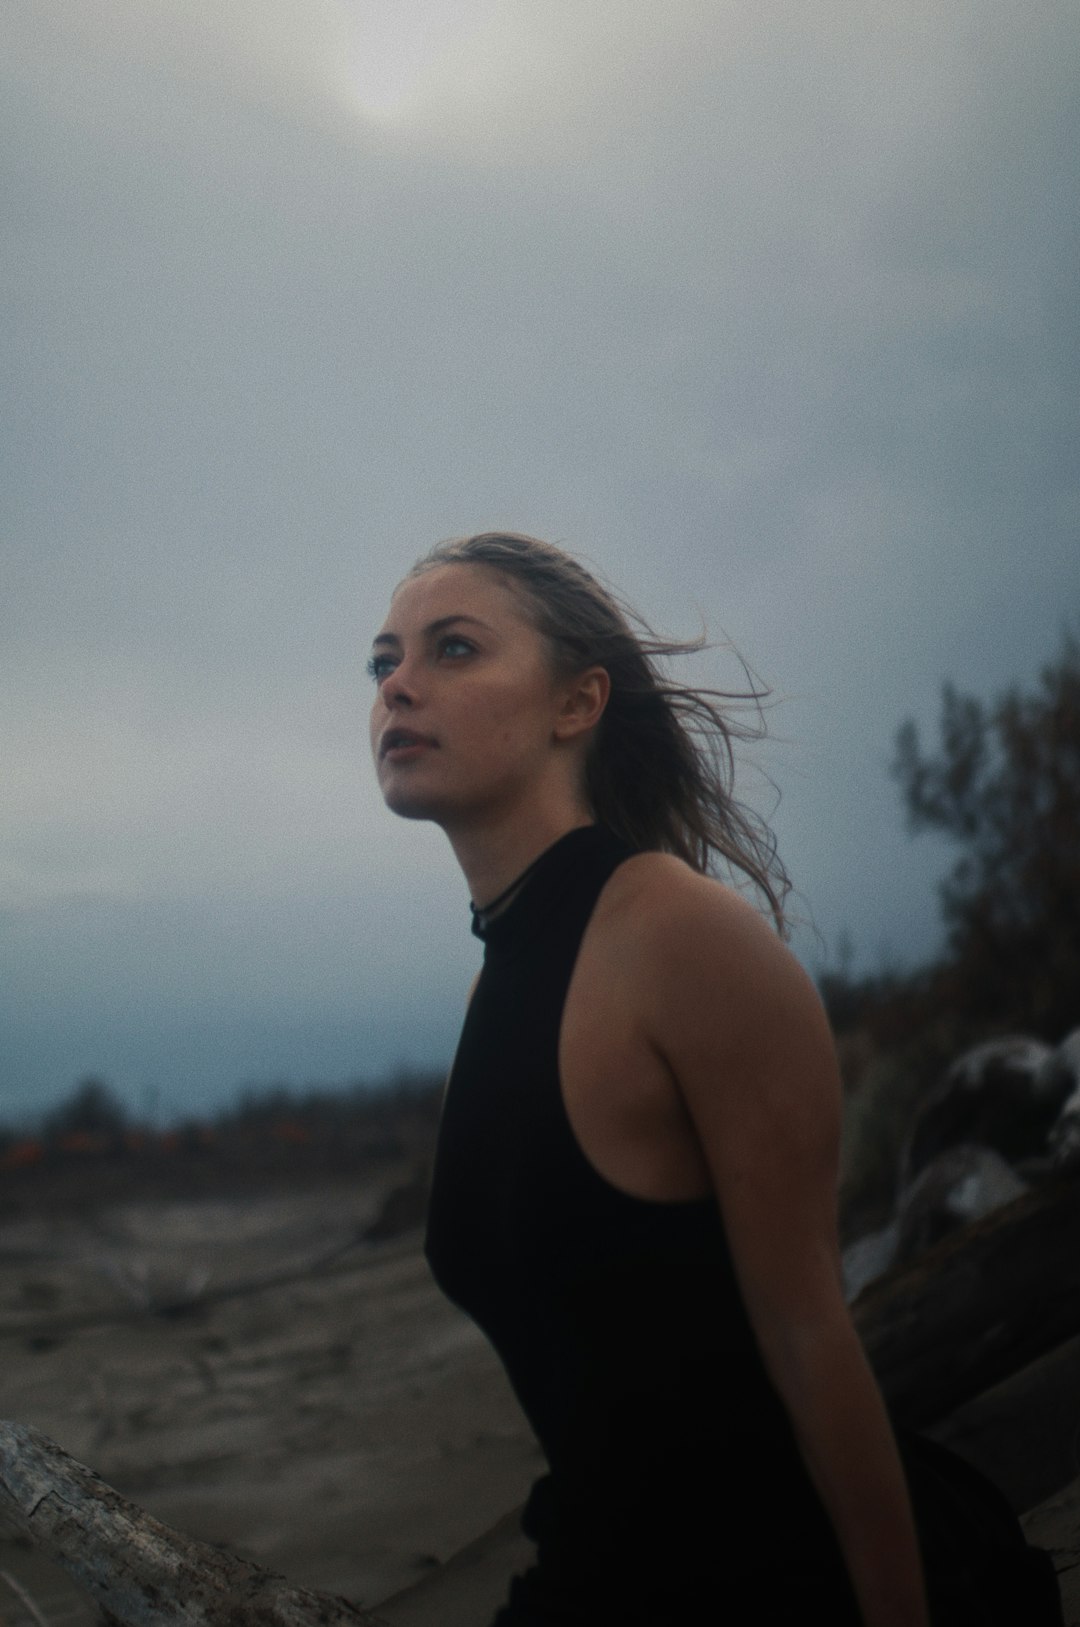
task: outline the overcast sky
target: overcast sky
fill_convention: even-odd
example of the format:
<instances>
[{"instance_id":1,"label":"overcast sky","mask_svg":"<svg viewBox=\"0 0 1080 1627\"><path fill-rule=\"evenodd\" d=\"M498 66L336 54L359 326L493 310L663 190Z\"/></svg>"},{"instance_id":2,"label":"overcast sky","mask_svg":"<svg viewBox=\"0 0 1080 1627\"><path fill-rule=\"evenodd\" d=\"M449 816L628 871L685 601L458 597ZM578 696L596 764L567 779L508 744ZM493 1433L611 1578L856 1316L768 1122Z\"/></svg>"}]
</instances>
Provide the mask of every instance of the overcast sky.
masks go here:
<instances>
[{"instance_id":1,"label":"overcast sky","mask_svg":"<svg viewBox=\"0 0 1080 1627\"><path fill-rule=\"evenodd\" d=\"M465 889L442 834L385 813L366 762L367 648L396 580L438 538L496 526L541 534L580 552L665 632L730 639L779 697L762 761L783 792L775 824L807 918L795 948L813 968L850 932L859 968L917 962L938 945L935 887L950 853L908 835L888 765L895 728L908 715L932 730L943 679L982 695L1032 680L1080 606L1078 348L1080 14L1070 0L905 0L889 7L850 0L216 0L4 0L0 28L6 419L3 480L0 1118L46 1106L91 1072L162 1116L221 1103L244 1080L334 1081L448 1060L479 947L469 935ZM703 681L736 682L739 668L720 653L693 666Z\"/></svg>"}]
</instances>

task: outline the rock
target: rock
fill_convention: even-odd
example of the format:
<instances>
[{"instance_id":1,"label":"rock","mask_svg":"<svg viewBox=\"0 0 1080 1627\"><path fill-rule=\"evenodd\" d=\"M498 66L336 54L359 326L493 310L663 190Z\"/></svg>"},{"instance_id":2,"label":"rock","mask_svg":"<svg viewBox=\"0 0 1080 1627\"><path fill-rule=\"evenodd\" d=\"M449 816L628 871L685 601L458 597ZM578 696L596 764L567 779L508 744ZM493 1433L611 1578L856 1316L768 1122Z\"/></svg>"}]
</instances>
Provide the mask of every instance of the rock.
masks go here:
<instances>
[{"instance_id":1,"label":"rock","mask_svg":"<svg viewBox=\"0 0 1080 1627\"><path fill-rule=\"evenodd\" d=\"M1045 1087L1048 1091L1064 1090L1068 1093L1049 1138L1049 1151L1056 1166L1063 1167L1080 1163L1080 1027L1070 1033L1044 1063Z\"/></svg>"},{"instance_id":2,"label":"rock","mask_svg":"<svg viewBox=\"0 0 1080 1627\"><path fill-rule=\"evenodd\" d=\"M896 1260L899 1241L899 1223L895 1219L885 1227L859 1238L845 1249L842 1256L842 1271L845 1297L849 1304L856 1298L863 1288L883 1274Z\"/></svg>"},{"instance_id":3,"label":"rock","mask_svg":"<svg viewBox=\"0 0 1080 1627\"><path fill-rule=\"evenodd\" d=\"M1012 1201L1030 1188L992 1147L966 1143L939 1154L899 1196L895 1217L886 1226L855 1241L844 1252L842 1261L845 1293L850 1303L863 1288L894 1266L905 1264L955 1229L988 1214Z\"/></svg>"},{"instance_id":4,"label":"rock","mask_svg":"<svg viewBox=\"0 0 1080 1627\"><path fill-rule=\"evenodd\" d=\"M985 1216L1066 1167L1080 1166L1080 1027L1054 1048L1028 1036L1012 1036L979 1044L956 1059L918 1113L902 1161L898 1200L890 1223L850 1244L843 1254L845 1291L850 1299L892 1266L907 1263L956 1227Z\"/></svg>"},{"instance_id":5,"label":"rock","mask_svg":"<svg viewBox=\"0 0 1080 1627\"><path fill-rule=\"evenodd\" d=\"M1028 1186L993 1147L971 1143L950 1148L926 1166L901 1196L898 1211L896 1260L907 1261L959 1226L983 1217L1028 1191Z\"/></svg>"},{"instance_id":6,"label":"rock","mask_svg":"<svg viewBox=\"0 0 1080 1627\"><path fill-rule=\"evenodd\" d=\"M993 1149L1010 1163L1046 1155L1051 1131L1076 1082L1071 1071L1054 1063L1056 1053L1048 1046L1027 1036L1011 1036L979 1045L955 1060L916 1118L904 1161L903 1187L909 1187L921 1171L940 1154L959 1145L976 1143Z\"/></svg>"}]
</instances>

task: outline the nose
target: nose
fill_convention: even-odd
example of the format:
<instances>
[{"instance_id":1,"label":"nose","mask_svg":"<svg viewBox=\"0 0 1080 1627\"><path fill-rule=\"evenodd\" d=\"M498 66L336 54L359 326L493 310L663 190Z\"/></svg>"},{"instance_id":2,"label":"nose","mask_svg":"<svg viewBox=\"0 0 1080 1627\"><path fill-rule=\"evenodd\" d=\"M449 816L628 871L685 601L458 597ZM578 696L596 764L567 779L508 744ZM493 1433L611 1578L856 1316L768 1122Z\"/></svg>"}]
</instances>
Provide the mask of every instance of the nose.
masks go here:
<instances>
[{"instance_id":1,"label":"nose","mask_svg":"<svg viewBox=\"0 0 1080 1627\"><path fill-rule=\"evenodd\" d=\"M408 707L414 705L417 698L412 666L404 655L380 685L380 697L384 705L390 708L395 706Z\"/></svg>"}]
</instances>

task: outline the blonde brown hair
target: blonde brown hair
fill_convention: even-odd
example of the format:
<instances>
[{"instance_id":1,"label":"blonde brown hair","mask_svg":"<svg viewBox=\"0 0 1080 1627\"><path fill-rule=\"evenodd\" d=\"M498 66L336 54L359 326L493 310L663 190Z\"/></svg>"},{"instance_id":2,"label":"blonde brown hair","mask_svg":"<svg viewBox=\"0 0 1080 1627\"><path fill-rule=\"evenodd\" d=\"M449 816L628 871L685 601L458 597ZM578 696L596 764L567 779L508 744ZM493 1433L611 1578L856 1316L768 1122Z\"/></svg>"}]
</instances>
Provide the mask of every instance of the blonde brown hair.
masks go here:
<instances>
[{"instance_id":1,"label":"blonde brown hair","mask_svg":"<svg viewBox=\"0 0 1080 1627\"><path fill-rule=\"evenodd\" d=\"M761 704L768 692L754 685L740 693L697 688L671 681L657 663L706 648L704 639L679 642L664 639L569 553L542 540L514 533L492 532L442 542L416 563L410 576L447 564L483 565L517 590L534 625L548 643L556 670L567 675L596 664L605 668L611 680L611 694L586 762L586 793L595 819L636 849L674 853L701 873L711 870L718 861L750 879L767 902L779 932L786 933L784 901L791 887L768 824L734 797L734 742L762 737ZM755 722L737 721L730 709L750 702Z\"/></svg>"}]
</instances>

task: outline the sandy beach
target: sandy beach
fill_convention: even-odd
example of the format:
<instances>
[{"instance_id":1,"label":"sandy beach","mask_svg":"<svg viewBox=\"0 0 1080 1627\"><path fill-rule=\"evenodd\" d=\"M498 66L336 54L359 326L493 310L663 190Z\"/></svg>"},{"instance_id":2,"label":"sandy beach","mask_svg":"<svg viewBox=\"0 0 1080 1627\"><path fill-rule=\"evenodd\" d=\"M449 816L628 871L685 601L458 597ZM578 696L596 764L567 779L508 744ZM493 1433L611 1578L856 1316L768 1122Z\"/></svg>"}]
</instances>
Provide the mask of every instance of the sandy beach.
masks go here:
<instances>
[{"instance_id":1,"label":"sandy beach","mask_svg":"<svg viewBox=\"0 0 1080 1627\"><path fill-rule=\"evenodd\" d=\"M0 1416L37 1427L120 1491L169 1525L247 1557L305 1586L376 1608L391 1627L472 1627L491 1616L513 1571L529 1560L514 1515L541 1466L539 1451L491 1351L473 1325L445 1301L427 1271L415 1217L377 1242L361 1240L376 1218L389 1216L417 1171L409 1162L375 1164L361 1177L240 1182L241 1190L163 1189L117 1172L82 1172L79 1181L27 1180L6 1191L0 1223ZM98 1613L66 1576L0 1529L0 1627L92 1627ZM1031 1538L1053 1549L1064 1580L1067 1622L1080 1621L1077 1502L1080 1482L1073 1482L1025 1519Z\"/></svg>"},{"instance_id":2,"label":"sandy beach","mask_svg":"<svg viewBox=\"0 0 1080 1627\"><path fill-rule=\"evenodd\" d=\"M352 1243L405 1172L391 1167L357 1181L220 1196L129 1197L118 1191L64 1206L24 1202L0 1229L0 1333L3 1367L0 1415L36 1426L157 1517L196 1536L222 1544L305 1585L373 1605L414 1584L521 1503L538 1468L539 1453L495 1359L476 1329L441 1297L422 1258L418 1228L378 1243ZM7 1543L0 1552L0 1569L38 1594L52 1587L59 1621L63 1586L44 1581L39 1563ZM187 1298L188 1309L162 1316L150 1307ZM18 1606L0 1604L0 1622L15 1622Z\"/></svg>"}]
</instances>

